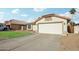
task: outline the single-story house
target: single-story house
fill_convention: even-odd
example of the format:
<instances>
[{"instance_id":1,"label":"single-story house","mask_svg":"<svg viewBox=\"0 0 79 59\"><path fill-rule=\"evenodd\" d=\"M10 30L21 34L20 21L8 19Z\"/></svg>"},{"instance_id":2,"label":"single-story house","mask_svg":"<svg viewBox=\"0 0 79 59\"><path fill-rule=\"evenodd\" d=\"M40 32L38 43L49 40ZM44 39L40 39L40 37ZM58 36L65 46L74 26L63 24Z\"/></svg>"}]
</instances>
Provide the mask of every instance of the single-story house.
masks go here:
<instances>
[{"instance_id":1,"label":"single-story house","mask_svg":"<svg viewBox=\"0 0 79 59\"><path fill-rule=\"evenodd\" d=\"M12 19L13 20L5 21L5 25L11 29L12 30L26 30L27 28L27 23L23 21Z\"/></svg>"},{"instance_id":2,"label":"single-story house","mask_svg":"<svg viewBox=\"0 0 79 59\"><path fill-rule=\"evenodd\" d=\"M57 34L70 33L74 32L74 27L73 29L74 26L73 25L69 23L71 19L69 17L63 16L56 14L46 14L48 15L44 15L40 17L35 21L33 23L33 29L32 30L38 33L42 33L53 34Z\"/></svg>"}]
</instances>

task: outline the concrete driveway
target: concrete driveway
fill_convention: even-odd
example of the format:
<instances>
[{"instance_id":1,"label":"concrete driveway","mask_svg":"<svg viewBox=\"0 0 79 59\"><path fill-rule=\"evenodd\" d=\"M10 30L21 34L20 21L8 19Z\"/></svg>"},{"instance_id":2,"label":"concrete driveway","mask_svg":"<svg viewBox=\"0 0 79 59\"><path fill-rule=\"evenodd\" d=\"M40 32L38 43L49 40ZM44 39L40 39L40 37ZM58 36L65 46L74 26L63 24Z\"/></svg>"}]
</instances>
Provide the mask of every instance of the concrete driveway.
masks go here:
<instances>
[{"instance_id":1,"label":"concrete driveway","mask_svg":"<svg viewBox=\"0 0 79 59\"><path fill-rule=\"evenodd\" d=\"M31 35L27 37L23 37L12 39L0 41L0 50L3 51L54 51L61 50L59 49L60 45L60 44L58 40L59 40L61 36L59 35L45 34L33 34L35 35Z\"/></svg>"}]
</instances>

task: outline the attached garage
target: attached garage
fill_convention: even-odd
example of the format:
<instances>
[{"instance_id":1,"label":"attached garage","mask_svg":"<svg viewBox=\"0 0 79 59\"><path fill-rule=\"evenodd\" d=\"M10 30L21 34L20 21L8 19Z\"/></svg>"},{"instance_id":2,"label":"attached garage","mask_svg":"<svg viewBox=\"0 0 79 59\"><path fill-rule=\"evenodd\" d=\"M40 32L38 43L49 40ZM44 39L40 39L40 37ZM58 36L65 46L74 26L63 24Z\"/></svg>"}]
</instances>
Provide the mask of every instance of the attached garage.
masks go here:
<instances>
[{"instance_id":1,"label":"attached garage","mask_svg":"<svg viewBox=\"0 0 79 59\"><path fill-rule=\"evenodd\" d=\"M44 15L40 17L34 22L34 25L33 25L33 30L35 30L35 32L38 32L38 33L45 33L45 34L61 34L61 35L67 33L68 31L67 31L67 25L69 20L70 21L70 18L64 16L58 15L57 14L47 14L47 15ZM35 25L36 25L36 26ZM34 27L35 26L35 27Z\"/></svg>"},{"instance_id":2,"label":"attached garage","mask_svg":"<svg viewBox=\"0 0 79 59\"><path fill-rule=\"evenodd\" d=\"M62 34L63 32L63 26L62 22L54 22L50 23L39 23L38 26L38 33L42 33L53 34Z\"/></svg>"}]
</instances>

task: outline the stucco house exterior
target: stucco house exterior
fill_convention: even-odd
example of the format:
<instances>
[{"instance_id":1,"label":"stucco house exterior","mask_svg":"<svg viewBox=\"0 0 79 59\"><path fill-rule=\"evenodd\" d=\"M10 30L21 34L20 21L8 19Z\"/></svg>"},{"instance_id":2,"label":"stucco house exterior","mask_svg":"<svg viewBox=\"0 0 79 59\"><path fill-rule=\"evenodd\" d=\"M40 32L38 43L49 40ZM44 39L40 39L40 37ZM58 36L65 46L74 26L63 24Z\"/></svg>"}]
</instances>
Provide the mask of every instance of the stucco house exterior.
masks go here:
<instances>
[{"instance_id":1,"label":"stucco house exterior","mask_svg":"<svg viewBox=\"0 0 79 59\"><path fill-rule=\"evenodd\" d=\"M5 25L11 29L12 30L26 30L27 28L27 23L23 21L12 19L13 20L5 21Z\"/></svg>"},{"instance_id":2,"label":"stucco house exterior","mask_svg":"<svg viewBox=\"0 0 79 59\"><path fill-rule=\"evenodd\" d=\"M68 30L72 31L71 30L73 29L68 29L69 27L68 28L68 23L71 19L69 17L63 16L56 14L46 14L48 15L44 15L40 17L35 21L33 23L33 29L32 30L38 33L42 33L51 34L61 34L68 33ZM71 25L70 23L69 25Z\"/></svg>"}]
</instances>

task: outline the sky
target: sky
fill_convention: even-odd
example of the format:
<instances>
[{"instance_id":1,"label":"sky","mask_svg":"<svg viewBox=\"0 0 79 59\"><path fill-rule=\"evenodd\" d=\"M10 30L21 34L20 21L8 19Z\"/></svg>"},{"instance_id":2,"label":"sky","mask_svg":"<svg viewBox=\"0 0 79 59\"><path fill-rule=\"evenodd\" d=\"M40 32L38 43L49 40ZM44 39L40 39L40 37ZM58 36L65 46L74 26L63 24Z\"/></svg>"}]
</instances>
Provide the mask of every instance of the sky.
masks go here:
<instances>
[{"instance_id":1,"label":"sky","mask_svg":"<svg viewBox=\"0 0 79 59\"><path fill-rule=\"evenodd\" d=\"M37 18L43 15L48 14L64 14L70 11L71 8L0 8L0 22L2 22L13 19L26 21L29 22L36 20Z\"/></svg>"},{"instance_id":2,"label":"sky","mask_svg":"<svg viewBox=\"0 0 79 59\"><path fill-rule=\"evenodd\" d=\"M76 23L79 23L79 10L73 15L72 16L72 21Z\"/></svg>"}]
</instances>

